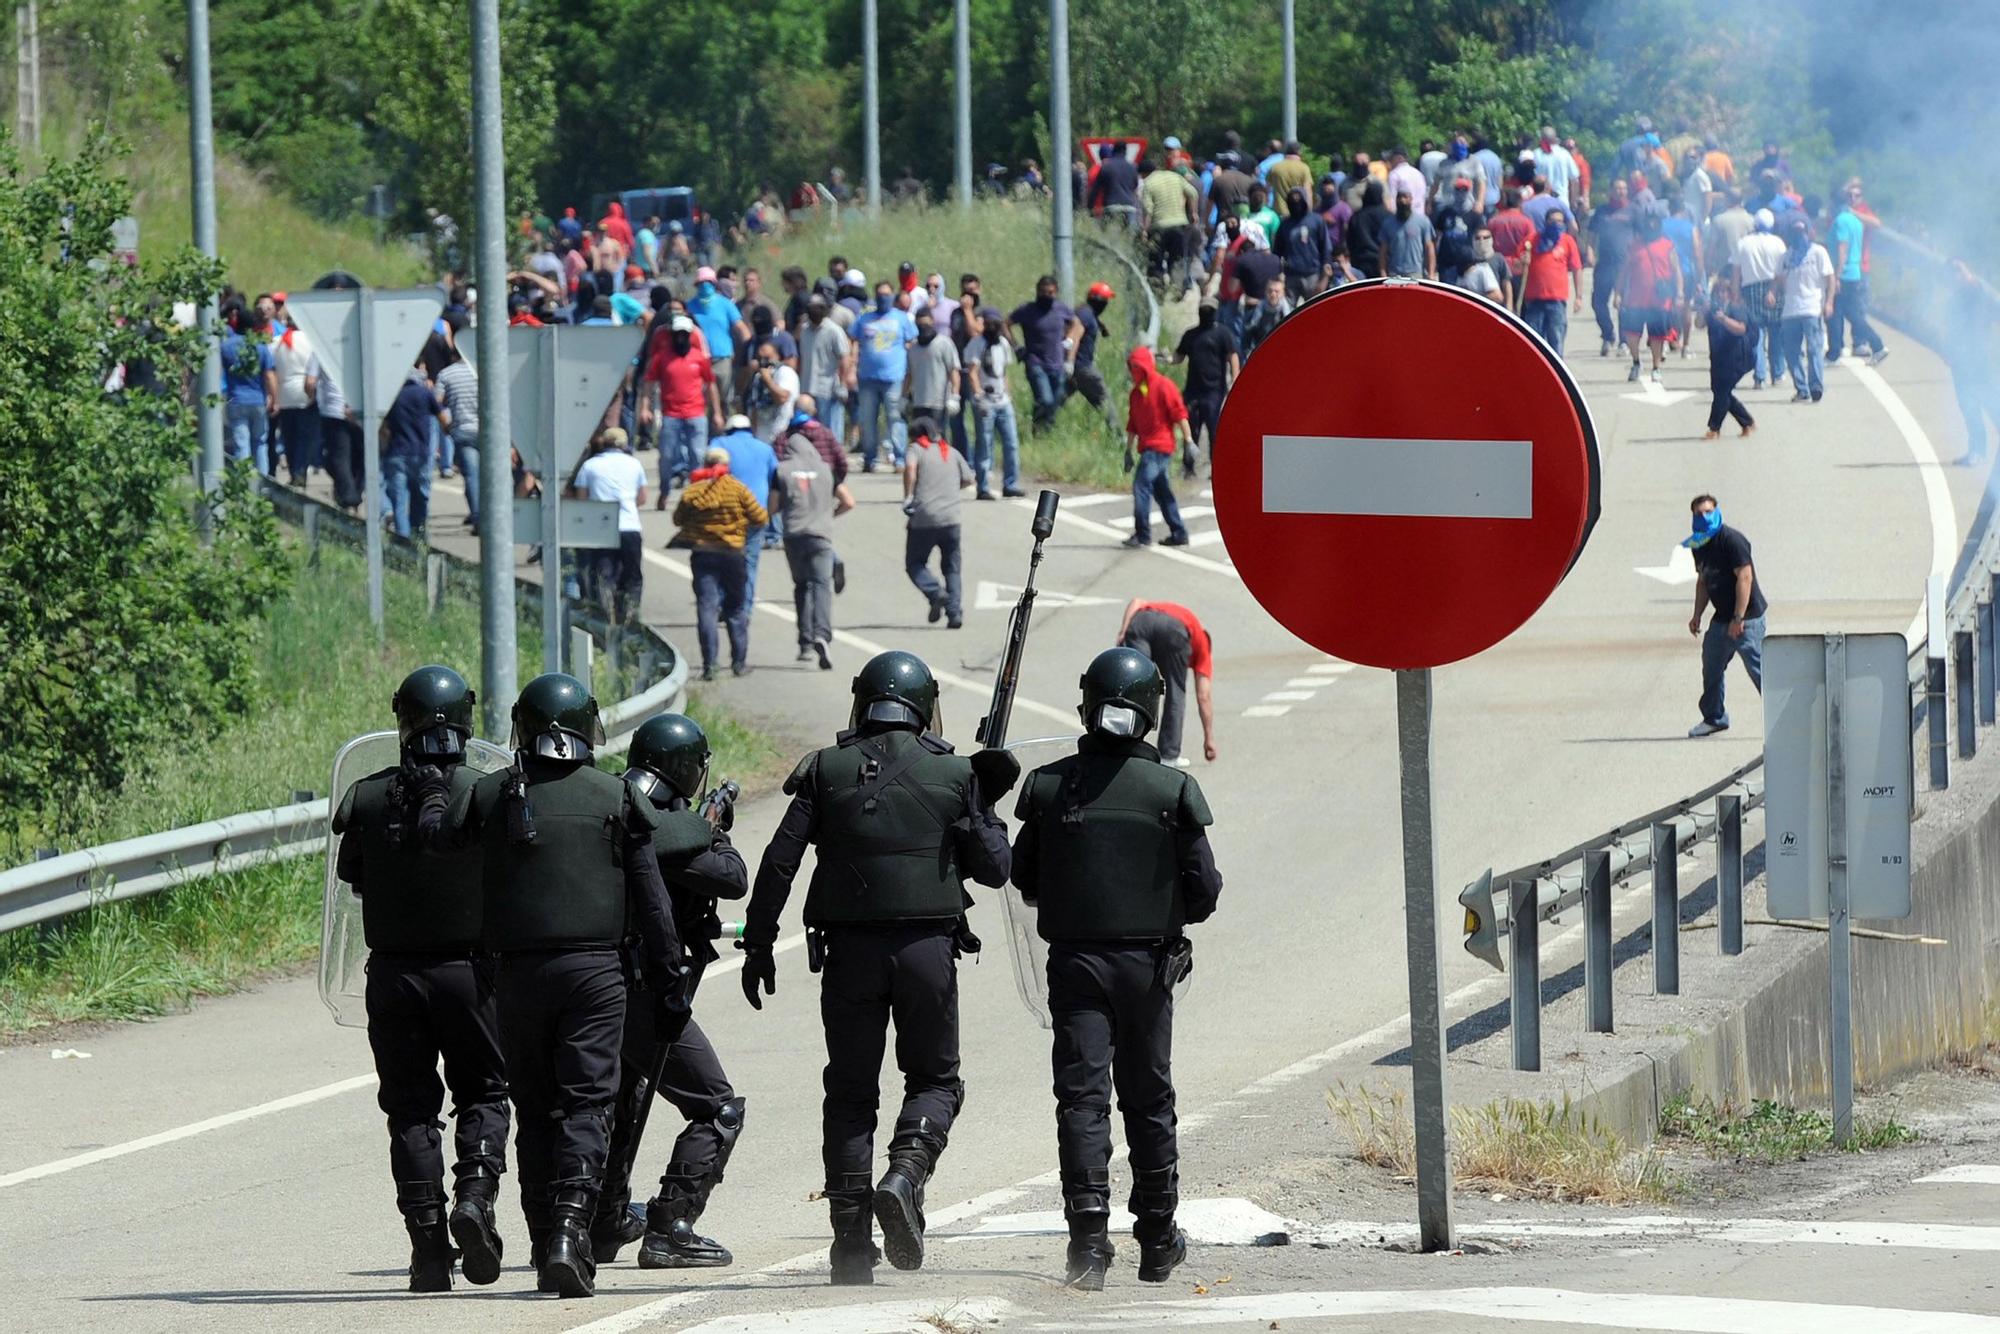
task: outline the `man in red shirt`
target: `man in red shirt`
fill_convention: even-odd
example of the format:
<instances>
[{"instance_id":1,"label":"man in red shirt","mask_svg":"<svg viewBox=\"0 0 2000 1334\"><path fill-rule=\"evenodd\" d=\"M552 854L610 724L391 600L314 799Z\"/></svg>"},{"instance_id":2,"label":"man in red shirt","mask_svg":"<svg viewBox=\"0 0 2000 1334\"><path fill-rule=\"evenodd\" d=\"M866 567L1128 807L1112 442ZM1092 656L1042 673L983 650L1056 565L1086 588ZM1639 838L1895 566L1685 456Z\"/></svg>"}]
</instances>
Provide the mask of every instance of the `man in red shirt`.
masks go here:
<instances>
[{"instance_id":1,"label":"man in red shirt","mask_svg":"<svg viewBox=\"0 0 2000 1334\"><path fill-rule=\"evenodd\" d=\"M1575 238L1570 233L1570 218L1565 208L1552 208L1547 213L1529 254L1523 291L1521 315L1559 357L1563 354L1569 315L1580 311L1580 287L1573 278L1583 267Z\"/></svg>"},{"instance_id":2,"label":"man in red shirt","mask_svg":"<svg viewBox=\"0 0 2000 1334\"><path fill-rule=\"evenodd\" d=\"M676 476L684 481L700 463L711 424L719 430L723 422L720 397L712 364L705 347L700 344L692 318L684 313L672 315L667 339L654 339L652 359L645 372L640 397L638 419L642 433L651 427L656 396L662 418L660 436L661 502Z\"/></svg>"},{"instance_id":3,"label":"man in red shirt","mask_svg":"<svg viewBox=\"0 0 2000 1334\"><path fill-rule=\"evenodd\" d=\"M1129 548L1151 545L1151 504L1156 498L1170 531L1162 546L1186 546L1190 542L1169 479L1177 441L1192 454L1187 409L1177 385L1157 371L1150 348L1134 348L1127 358L1132 388L1129 393L1126 450L1128 468L1133 467L1134 532L1123 544Z\"/></svg>"},{"instance_id":4,"label":"man in red shirt","mask_svg":"<svg viewBox=\"0 0 2000 1334\"><path fill-rule=\"evenodd\" d=\"M1167 688L1156 738L1162 762L1185 768L1190 762L1179 755L1185 707L1185 683L1189 669L1193 670L1197 708L1204 736L1204 757L1211 763L1217 758L1212 697L1212 635L1188 608L1172 603L1135 599L1127 604L1119 633L1119 645L1143 652L1159 668Z\"/></svg>"}]
</instances>

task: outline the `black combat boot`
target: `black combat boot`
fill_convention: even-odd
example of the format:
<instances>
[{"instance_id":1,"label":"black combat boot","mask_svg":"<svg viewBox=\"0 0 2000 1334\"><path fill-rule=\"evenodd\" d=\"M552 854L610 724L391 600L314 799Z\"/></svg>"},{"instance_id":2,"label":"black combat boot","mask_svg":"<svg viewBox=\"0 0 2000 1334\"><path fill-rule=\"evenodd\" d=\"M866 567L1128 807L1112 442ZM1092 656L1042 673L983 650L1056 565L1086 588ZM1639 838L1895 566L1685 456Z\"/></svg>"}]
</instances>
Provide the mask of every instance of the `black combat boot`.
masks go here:
<instances>
[{"instance_id":1,"label":"black combat boot","mask_svg":"<svg viewBox=\"0 0 2000 1334\"><path fill-rule=\"evenodd\" d=\"M1062 1172L1064 1211L1070 1234L1065 1281L1066 1286L1084 1291L1100 1291L1104 1286L1106 1272L1116 1252L1108 1236L1109 1202L1109 1174L1107 1169L1080 1169Z\"/></svg>"},{"instance_id":2,"label":"black combat boot","mask_svg":"<svg viewBox=\"0 0 2000 1334\"><path fill-rule=\"evenodd\" d=\"M628 1189L600 1197L590 1234L595 1262L600 1265L615 1262L622 1247L642 1238L646 1232L646 1214L644 1208L631 1203Z\"/></svg>"},{"instance_id":3,"label":"black combat boot","mask_svg":"<svg viewBox=\"0 0 2000 1334\"><path fill-rule=\"evenodd\" d=\"M398 1187L398 1207L403 1216L412 1247L409 1269L409 1291L423 1293L451 1291L453 1266L455 1257L445 1219L445 1198L441 1182L399 1182Z\"/></svg>"},{"instance_id":4,"label":"black combat boot","mask_svg":"<svg viewBox=\"0 0 2000 1334\"><path fill-rule=\"evenodd\" d=\"M721 1267L733 1263L732 1252L717 1242L696 1232L694 1225L705 1207L709 1189L683 1180L672 1180L665 1184L662 1195L651 1200L645 1208L644 1238L639 1255L639 1267L646 1269Z\"/></svg>"},{"instance_id":5,"label":"black combat boot","mask_svg":"<svg viewBox=\"0 0 2000 1334\"><path fill-rule=\"evenodd\" d=\"M1174 1217L1178 1202L1177 1176L1175 1166L1136 1170L1128 1207L1134 1215L1134 1235L1140 1246L1139 1278L1142 1282L1161 1283L1168 1279L1173 1269L1185 1260L1187 1251L1185 1234L1175 1224Z\"/></svg>"},{"instance_id":6,"label":"black combat boot","mask_svg":"<svg viewBox=\"0 0 2000 1334\"><path fill-rule=\"evenodd\" d=\"M549 1243L554 1229L553 1212L553 1191L547 1186L534 1187L524 1183L521 1188L521 1205L530 1244L530 1264L537 1276L537 1291L547 1293L556 1290L549 1280L545 1266Z\"/></svg>"},{"instance_id":7,"label":"black combat boot","mask_svg":"<svg viewBox=\"0 0 2000 1334\"><path fill-rule=\"evenodd\" d=\"M873 1210L882 1230L884 1246L891 1264L899 1270L920 1270L924 1257L924 1188L945 1145L945 1136L931 1127L927 1118L919 1118L914 1125L899 1126L889 1148L889 1167L874 1191Z\"/></svg>"},{"instance_id":8,"label":"black combat boot","mask_svg":"<svg viewBox=\"0 0 2000 1334\"><path fill-rule=\"evenodd\" d=\"M449 1219L450 1235L461 1251L461 1268L466 1279L477 1286L497 1282L502 1267L503 1243L498 1231L494 1207L499 1181L489 1168L479 1166L467 1171L457 1179L456 1200Z\"/></svg>"},{"instance_id":9,"label":"black combat boot","mask_svg":"<svg viewBox=\"0 0 2000 1334\"><path fill-rule=\"evenodd\" d=\"M834 1238L829 1253L832 1285L872 1285L873 1271L881 1256L873 1241L873 1219L870 1212L871 1195L866 1174L849 1174L826 1191Z\"/></svg>"},{"instance_id":10,"label":"black combat boot","mask_svg":"<svg viewBox=\"0 0 2000 1334\"><path fill-rule=\"evenodd\" d=\"M595 1260L589 1234L594 1208L592 1193L587 1187L569 1186L556 1191L553 1203L554 1228L549 1238L540 1276L565 1298L594 1297Z\"/></svg>"}]
</instances>

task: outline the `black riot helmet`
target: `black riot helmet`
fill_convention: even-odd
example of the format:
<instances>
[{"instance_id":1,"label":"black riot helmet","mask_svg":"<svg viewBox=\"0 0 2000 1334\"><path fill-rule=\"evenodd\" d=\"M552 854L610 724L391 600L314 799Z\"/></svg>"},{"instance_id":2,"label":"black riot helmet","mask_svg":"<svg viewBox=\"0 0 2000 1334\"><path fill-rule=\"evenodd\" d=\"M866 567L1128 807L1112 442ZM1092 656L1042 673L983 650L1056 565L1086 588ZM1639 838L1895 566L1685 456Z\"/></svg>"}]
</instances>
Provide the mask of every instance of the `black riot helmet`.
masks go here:
<instances>
[{"instance_id":1,"label":"black riot helmet","mask_svg":"<svg viewBox=\"0 0 2000 1334\"><path fill-rule=\"evenodd\" d=\"M705 789L711 751L703 729L693 719L677 713L666 713L648 720L635 732L628 755L631 766L624 777L656 804L664 804L674 795L691 804L697 801Z\"/></svg>"},{"instance_id":2,"label":"black riot helmet","mask_svg":"<svg viewBox=\"0 0 2000 1334\"><path fill-rule=\"evenodd\" d=\"M473 733L472 716L476 695L461 675L449 667L432 664L415 669L402 682L392 697L391 706L397 720L400 746L406 754L434 762L453 763L463 760L467 742Z\"/></svg>"},{"instance_id":3,"label":"black riot helmet","mask_svg":"<svg viewBox=\"0 0 2000 1334\"><path fill-rule=\"evenodd\" d=\"M1114 647L1097 654L1079 680L1082 700L1079 712L1087 730L1122 737L1141 738L1157 723L1165 684L1158 667L1140 651L1125 647Z\"/></svg>"},{"instance_id":4,"label":"black riot helmet","mask_svg":"<svg viewBox=\"0 0 2000 1334\"><path fill-rule=\"evenodd\" d=\"M870 659L853 679L852 690L854 701L850 725L857 730L869 724L885 724L922 732L936 725L938 698L937 684L926 664L914 654L892 649Z\"/></svg>"},{"instance_id":5,"label":"black riot helmet","mask_svg":"<svg viewBox=\"0 0 2000 1334\"><path fill-rule=\"evenodd\" d=\"M605 742L605 734L595 699L578 679L563 673L546 673L531 680L522 691L512 710L514 748L546 759L590 762L592 748Z\"/></svg>"}]
</instances>

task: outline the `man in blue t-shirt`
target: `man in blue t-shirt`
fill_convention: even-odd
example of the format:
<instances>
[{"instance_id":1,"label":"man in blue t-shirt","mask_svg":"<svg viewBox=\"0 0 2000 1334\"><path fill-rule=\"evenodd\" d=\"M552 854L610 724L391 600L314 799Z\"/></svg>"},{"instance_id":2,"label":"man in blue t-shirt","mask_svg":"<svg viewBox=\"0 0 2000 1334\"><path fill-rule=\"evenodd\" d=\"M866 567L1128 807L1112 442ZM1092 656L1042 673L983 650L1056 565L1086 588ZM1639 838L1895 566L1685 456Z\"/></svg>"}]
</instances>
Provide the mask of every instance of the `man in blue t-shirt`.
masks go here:
<instances>
[{"instance_id":1,"label":"man in blue t-shirt","mask_svg":"<svg viewBox=\"0 0 2000 1334\"><path fill-rule=\"evenodd\" d=\"M430 485L431 423L436 418L441 429L449 427L449 419L425 370L419 365L412 368L383 420L379 433L382 473L397 535L407 539L426 528Z\"/></svg>"},{"instance_id":2,"label":"man in blue t-shirt","mask_svg":"<svg viewBox=\"0 0 2000 1334\"><path fill-rule=\"evenodd\" d=\"M226 326L219 349L224 375L224 397L227 453L231 459L251 460L260 475L272 475L268 444L270 418L277 412L277 379L267 320L245 307L241 301L233 301L221 312Z\"/></svg>"},{"instance_id":3,"label":"man in blue t-shirt","mask_svg":"<svg viewBox=\"0 0 2000 1334\"><path fill-rule=\"evenodd\" d=\"M728 419L725 433L713 439L710 446L726 450L730 457L729 474L745 485L760 504L768 504L777 486L779 460L772 446L755 436L748 416L738 412ZM754 601L759 558L766 536L772 534L772 523L747 531L743 552L745 560L747 597Z\"/></svg>"},{"instance_id":4,"label":"man in blue t-shirt","mask_svg":"<svg viewBox=\"0 0 2000 1334\"><path fill-rule=\"evenodd\" d=\"M859 419L864 472L873 472L881 435L879 417L886 411L889 424L890 448L893 463L900 469L905 457L907 438L901 395L908 371L908 349L918 335L910 314L894 305L895 287L885 280L875 285L873 306L856 317L849 332L857 351L856 411Z\"/></svg>"},{"instance_id":5,"label":"man in blue t-shirt","mask_svg":"<svg viewBox=\"0 0 2000 1334\"><path fill-rule=\"evenodd\" d=\"M1068 370L1066 392L1078 395L1103 416L1113 436L1118 434L1118 426L1109 403L1107 387L1102 374L1096 367L1097 342L1103 330L1102 317L1116 291L1107 283L1099 280L1088 289L1085 305L1074 312L1080 332Z\"/></svg>"},{"instance_id":6,"label":"man in blue t-shirt","mask_svg":"<svg viewBox=\"0 0 2000 1334\"><path fill-rule=\"evenodd\" d=\"M748 342L751 332L737 304L717 290L717 276L714 268L703 265L696 272L696 294L685 303L687 313L695 322L706 344L720 397L724 404L733 403L734 353L739 341Z\"/></svg>"},{"instance_id":7,"label":"man in blue t-shirt","mask_svg":"<svg viewBox=\"0 0 2000 1334\"><path fill-rule=\"evenodd\" d=\"M1047 430L1059 412L1066 393L1067 365L1083 334L1083 327L1072 310L1057 298L1058 284L1053 275L1043 275L1037 282L1035 299L1016 307L1006 321L1019 336L1023 348L1022 359L1034 400L1033 427L1037 433Z\"/></svg>"},{"instance_id":8,"label":"man in blue t-shirt","mask_svg":"<svg viewBox=\"0 0 2000 1334\"><path fill-rule=\"evenodd\" d=\"M1868 348L1873 365L1886 357L1886 347L1868 319L1869 290L1866 263L1866 224L1861 211L1866 209L1860 180L1852 180L1844 187L1842 204L1834 222L1830 240L1839 280L1833 317L1828 332L1827 365L1836 362L1842 354L1848 326L1852 328L1852 343L1857 354Z\"/></svg>"}]
</instances>

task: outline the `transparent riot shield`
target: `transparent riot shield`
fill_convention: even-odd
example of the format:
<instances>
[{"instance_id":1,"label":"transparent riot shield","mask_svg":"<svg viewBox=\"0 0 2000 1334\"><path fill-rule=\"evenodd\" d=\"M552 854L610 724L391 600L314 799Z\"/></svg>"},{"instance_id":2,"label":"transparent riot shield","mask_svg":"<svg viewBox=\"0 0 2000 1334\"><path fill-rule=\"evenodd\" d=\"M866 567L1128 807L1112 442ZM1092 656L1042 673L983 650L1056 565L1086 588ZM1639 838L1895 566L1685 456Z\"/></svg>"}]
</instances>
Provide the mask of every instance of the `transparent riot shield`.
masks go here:
<instances>
[{"instance_id":1,"label":"transparent riot shield","mask_svg":"<svg viewBox=\"0 0 2000 1334\"><path fill-rule=\"evenodd\" d=\"M341 837L329 828L326 847L321 960L319 971L319 994L339 1026L365 1028L365 967L367 955L360 898L336 875ZM355 781L399 762L398 734L391 730L357 736L342 746L334 759L329 790L335 810ZM507 749L476 739L468 742L466 763L481 773L507 767L513 758Z\"/></svg>"},{"instance_id":2,"label":"transparent riot shield","mask_svg":"<svg viewBox=\"0 0 2000 1334\"><path fill-rule=\"evenodd\" d=\"M1026 903L1019 890L1010 884L1000 890L1010 957L1019 994L1025 1008L1043 1030L1054 1029L1047 996L1047 945L1038 933L1036 909ZM1022 763L1024 780L1027 771L1075 749L1075 735L1021 739L1005 745Z\"/></svg>"}]
</instances>

